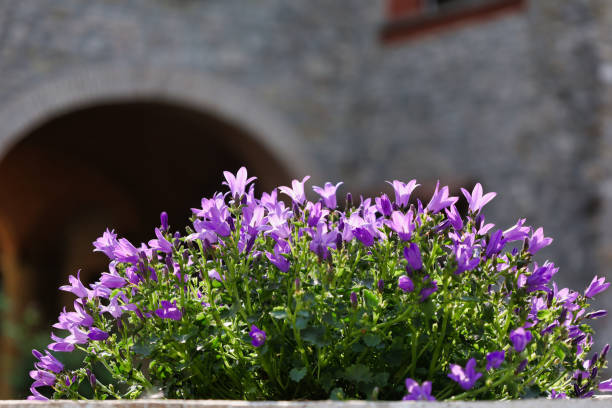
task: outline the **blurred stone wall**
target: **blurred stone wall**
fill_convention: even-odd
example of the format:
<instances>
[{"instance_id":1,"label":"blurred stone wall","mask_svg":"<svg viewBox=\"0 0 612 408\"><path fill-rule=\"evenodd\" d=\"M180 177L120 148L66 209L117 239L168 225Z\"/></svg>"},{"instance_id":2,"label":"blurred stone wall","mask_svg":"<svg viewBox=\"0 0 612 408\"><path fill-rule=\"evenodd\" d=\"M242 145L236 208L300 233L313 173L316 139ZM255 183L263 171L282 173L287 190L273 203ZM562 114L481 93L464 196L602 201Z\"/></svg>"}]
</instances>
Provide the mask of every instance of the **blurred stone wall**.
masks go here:
<instances>
[{"instance_id":1,"label":"blurred stone wall","mask_svg":"<svg viewBox=\"0 0 612 408\"><path fill-rule=\"evenodd\" d=\"M2 126L27 111L27 104L14 105L22 95L53 101L85 87L82 72L91 72L86 81L100 81L99 89L113 85L113 73L129 70L131 81L138 83L152 77L152 72L166 72L175 79L186 72L195 84L199 75L225 83L251 96L254 103L272 113L303 143L298 154L303 162L294 172L312 172L314 182L345 180L343 191L374 193L388 190L383 180L416 178L430 186L438 179L447 183L483 183L486 191L498 191L498 197L487 207L487 219L505 228L526 216L528 225L541 226L556 241L537 258L553 260L560 268L558 282L582 290L595 274L612 277L608 266L612 257L612 113L610 109L612 76L612 2L605 0L528 0L526 10L388 45L381 43L379 33L386 20L383 0L305 0L301 1L183 0L5 0L0 3L0 155L7 153L17 137L15 127ZM600 304L612 307L612 294L605 294ZM220 87L213 99L231 98ZM600 334L601 343L612 337L612 330ZM164 94L164 79L154 83ZM105 72L104 79L97 79L95 72ZM268 143L282 143L281 137Z\"/></svg>"}]
</instances>

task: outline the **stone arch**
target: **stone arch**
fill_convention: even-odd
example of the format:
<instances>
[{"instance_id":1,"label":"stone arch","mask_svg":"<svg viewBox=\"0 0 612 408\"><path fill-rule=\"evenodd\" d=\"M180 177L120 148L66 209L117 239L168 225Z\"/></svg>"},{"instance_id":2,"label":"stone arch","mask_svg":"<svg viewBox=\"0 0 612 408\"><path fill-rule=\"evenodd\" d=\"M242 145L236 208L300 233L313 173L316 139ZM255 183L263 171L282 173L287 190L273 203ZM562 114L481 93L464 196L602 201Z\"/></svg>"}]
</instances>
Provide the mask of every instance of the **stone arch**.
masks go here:
<instances>
[{"instance_id":1,"label":"stone arch","mask_svg":"<svg viewBox=\"0 0 612 408\"><path fill-rule=\"evenodd\" d=\"M316 169L311 165L309 148L283 118L268 107L255 95L216 76L193 70L170 68L158 68L139 66L108 65L77 69L28 88L11 101L0 106L0 160L13 145L32 129L50 119L79 107L101 104L111 101L153 100L179 104L203 111L241 127L272 153L284 166L292 177L315 173Z\"/></svg>"},{"instance_id":2,"label":"stone arch","mask_svg":"<svg viewBox=\"0 0 612 408\"><path fill-rule=\"evenodd\" d=\"M81 118L90 118L100 124L105 115L149 114L155 117L161 112L170 112L197 127L207 124L222 132L226 139L217 143L217 149L235 148L239 157L247 159L260 155L273 166L259 166L263 174L252 168L250 174L274 181L260 184L259 191L269 189L281 183L286 184L294 177L314 173L307 169L308 153L306 148L287 124L277 115L245 91L201 73L160 69L139 69L131 67L108 67L80 70L33 87L11 101L0 106L0 184L12 186L0 194L12 200L0 199L0 223L4 214L10 214L0 226L2 241L0 251L6 255L0 269L8 294L20 303L15 310L21 310L34 296L22 292L27 287L14 279L18 276L38 283L38 296L45 292L57 294L57 282L45 275L43 280L31 260L45 258L63 251L63 262L71 267L86 261L74 247L84 243L91 252L91 230L100 235L104 226L98 222L102 217L113 220L108 227L116 227L122 235L126 236L120 225L134 226L133 220L141 216L137 198L129 193L129 189L100 174L87 163L65 158L62 154L70 154L72 159L82 152L73 147L70 153L61 148L77 140L72 136L45 138L51 134L58 135L78 123ZM111 208L92 205L82 212L80 204L96 202L102 193L112 196L116 205ZM77 202L71 207L66 207L62 198L76 184L82 186ZM44 175L63 181L65 185L50 187L40 180L36 168L53 169ZM57 316L56 307L47 307L49 299L35 299L48 309ZM61 222L64 234L55 238L52 233ZM49 190L46 200L39 200L36 195ZM234 160L228 169L235 171L240 164ZM0 383L0 395L7 396L8 391ZM37 163L37 168L24 167L22 163ZM70 212L71 224L62 223ZM27 245L41 239L44 245ZM149 217L146 221L152 231L154 225ZM55 142L59 143L58 149L52 149ZM220 182L220 171L214 178ZM100 263L89 263L97 268ZM65 270L60 278L65 281ZM90 187L82 180L89 180Z\"/></svg>"}]
</instances>

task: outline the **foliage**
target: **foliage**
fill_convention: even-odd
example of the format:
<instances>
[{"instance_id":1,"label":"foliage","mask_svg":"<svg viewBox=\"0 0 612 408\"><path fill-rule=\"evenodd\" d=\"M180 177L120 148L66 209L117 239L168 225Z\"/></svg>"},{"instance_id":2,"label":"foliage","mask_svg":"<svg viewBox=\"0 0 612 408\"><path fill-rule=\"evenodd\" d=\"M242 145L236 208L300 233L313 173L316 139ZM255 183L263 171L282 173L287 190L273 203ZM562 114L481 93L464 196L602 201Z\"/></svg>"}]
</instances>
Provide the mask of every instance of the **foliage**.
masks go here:
<instances>
[{"instance_id":1,"label":"foliage","mask_svg":"<svg viewBox=\"0 0 612 408\"><path fill-rule=\"evenodd\" d=\"M155 229L156 238L137 248L108 229L93 245L110 258L109 270L87 289L74 275L62 289L76 294L75 311L61 313L55 328L68 331L66 338L53 335L49 350L63 353L81 349L86 356L80 369L66 369L52 354L33 351L39 360L33 373L32 399L43 398L37 387L51 386L54 398L81 398L85 388L98 399L143 397L239 399L258 400L371 398L376 399L506 399L548 395L553 398L592 396L594 391L612 389L611 380L600 382L597 372L606 366L607 346L601 353L589 354L593 338L588 320L606 315L605 311L587 312L589 300L610 285L597 276L583 294L558 287L551 280L558 269L550 262L539 265L531 261L534 254L553 240L525 225L523 219L504 231L484 222L481 210L496 194L484 194L479 183L471 193L463 189L469 208L467 216L459 214L447 187L437 187L428 205L410 204L410 194L419 184L393 181L394 202L384 194L354 206L348 193L345 211L337 209L336 192L341 183L312 188L321 198L316 202L307 201L303 188L308 177L278 190L292 199L290 207L278 200L276 190L257 199L244 167L235 174L224 172L230 192L202 200L202 208L193 210L192 225L184 235L169 230L167 214L162 213L160 227ZM103 366L111 380L103 381L91 372Z\"/></svg>"}]
</instances>

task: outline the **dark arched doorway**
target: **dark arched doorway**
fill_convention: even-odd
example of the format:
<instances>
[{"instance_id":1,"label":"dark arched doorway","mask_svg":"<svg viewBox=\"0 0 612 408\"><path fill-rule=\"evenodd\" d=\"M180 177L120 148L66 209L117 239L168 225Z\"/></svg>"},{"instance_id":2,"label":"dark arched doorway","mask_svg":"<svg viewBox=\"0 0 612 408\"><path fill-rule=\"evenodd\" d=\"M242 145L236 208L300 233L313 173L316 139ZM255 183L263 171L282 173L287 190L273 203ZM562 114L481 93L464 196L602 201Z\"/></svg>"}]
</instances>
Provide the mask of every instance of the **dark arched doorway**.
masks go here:
<instances>
[{"instance_id":1,"label":"dark arched doorway","mask_svg":"<svg viewBox=\"0 0 612 408\"><path fill-rule=\"evenodd\" d=\"M173 228L183 228L190 214L190 208L199 206L201 198L219 189L223 170L236 171L242 164L248 167L249 173L259 177L256 189L262 192L289 181L288 173L281 163L259 143L254 135L215 116L187 107L165 102L125 101L85 107L66 113L50 120L33 130L15 145L0 163L0 218L6 220L5 233L12 246L12 269L1 271L6 276L11 275L11 279L4 279L6 292L20 308L29 303L41 307L44 322L56 319L61 300L56 288L80 268L85 279L92 279L105 269L107 260L99 253L93 253L91 244L106 227L113 228L136 244L150 240L161 210L168 211Z\"/></svg>"}]
</instances>

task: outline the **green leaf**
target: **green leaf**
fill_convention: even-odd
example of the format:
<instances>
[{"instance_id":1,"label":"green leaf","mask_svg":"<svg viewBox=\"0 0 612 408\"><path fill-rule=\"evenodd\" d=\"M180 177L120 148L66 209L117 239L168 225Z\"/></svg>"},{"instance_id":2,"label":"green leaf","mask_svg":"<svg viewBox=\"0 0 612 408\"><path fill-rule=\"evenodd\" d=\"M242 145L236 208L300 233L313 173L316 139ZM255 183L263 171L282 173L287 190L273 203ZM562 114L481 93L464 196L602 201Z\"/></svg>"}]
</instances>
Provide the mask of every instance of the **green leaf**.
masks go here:
<instances>
[{"instance_id":1,"label":"green leaf","mask_svg":"<svg viewBox=\"0 0 612 408\"><path fill-rule=\"evenodd\" d=\"M325 333L325 329L322 327L308 327L300 332L303 340L315 345L319 347L323 347L328 343L324 337Z\"/></svg>"},{"instance_id":2,"label":"green leaf","mask_svg":"<svg viewBox=\"0 0 612 408\"><path fill-rule=\"evenodd\" d=\"M308 325L309 318L299 317L296 320L296 321L295 325L298 330L302 330L306 328Z\"/></svg>"},{"instance_id":3,"label":"green leaf","mask_svg":"<svg viewBox=\"0 0 612 408\"><path fill-rule=\"evenodd\" d=\"M136 344L132 347L132 351L137 354L139 354L145 357L148 357L153 349L152 345L149 343L141 342Z\"/></svg>"},{"instance_id":4,"label":"green leaf","mask_svg":"<svg viewBox=\"0 0 612 408\"><path fill-rule=\"evenodd\" d=\"M289 374L290 378L295 382L299 382L303 379L307 372L307 369L308 368L304 367L299 369L295 368L292 369Z\"/></svg>"},{"instance_id":5,"label":"green leaf","mask_svg":"<svg viewBox=\"0 0 612 408\"><path fill-rule=\"evenodd\" d=\"M368 308L373 309L377 307L379 303L377 296L371 291L367 289L362 290L365 301L365 302Z\"/></svg>"},{"instance_id":6,"label":"green leaf","mask_svg":"<svg viewBox=\"0 0 612 408\"><path fill-rule=\"evenodd\" d=\"M380 344L381 340L379 336L375 334L369 333L368 332L363 338L364 343L368 346L370 347L374 347Z\"/></svg>"},{"instance_id":7,"label":"green leaf","mask_svg":"<svg viewBox=\"0 0 612 408\"><path fill-rule=\"evenodd\" d=\"M373 382L380 387L384 387L387 383L390 376L388 372L381 372L377 374L373 377Z\"/></svg>"},{"instance_id":8,"label":"green leaf","mask_svg":"<svg viewBox=\"0 0 612 408\"><path fill-rule=\"evenodd\" d=\"M332 400L340 401L345 399L346 398L344 393L342 389L338 387L336 387L331 391L330 396L329 398Z\"/></svg>"},{"instance_id":9,"label":"green leaf","mask_svg":"<svg viewBox=\"0 0 612 408\"><path fill-rule=\"evenodd\" d=\"M345 370L344 374L344 378L350 381L355 382L359 382L370 383L372 380L372 375L368 367L362 364L355 364L350 366Z\"/></svg>"},{"instance_id":10,"label":"green leaf","mask_svg":"<svg viewBox=\"0 0 612 408\"><path fill-rule=\"evenodd\" d=\"M288 315L285 308L283 307L277 306L279 307L276 307L271 311L269 313L273 318L278 319L280 320L285 319L289 316Z\"/></svg>"}]
</instances>

